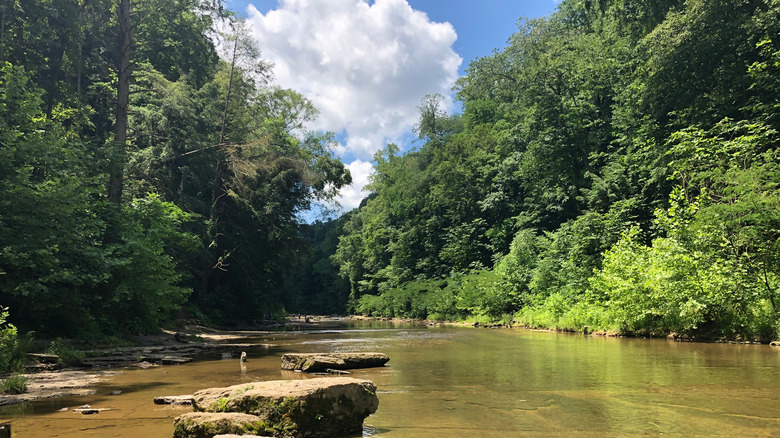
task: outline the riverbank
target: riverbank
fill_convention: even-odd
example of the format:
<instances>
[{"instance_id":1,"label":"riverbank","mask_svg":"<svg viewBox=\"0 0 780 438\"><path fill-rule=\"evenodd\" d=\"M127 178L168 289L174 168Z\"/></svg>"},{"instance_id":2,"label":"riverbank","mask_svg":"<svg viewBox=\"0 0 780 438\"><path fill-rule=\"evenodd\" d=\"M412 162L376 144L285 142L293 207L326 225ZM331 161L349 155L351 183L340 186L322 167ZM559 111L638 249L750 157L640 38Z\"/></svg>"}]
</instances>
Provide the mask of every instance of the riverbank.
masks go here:
<instances>
[{"instance_id":1,"label":"riverbank","mask_svg":"<svg viewBox=\"0 0 780 438\"><path fill-rule=\"evenodd\" d=\"M507 322L477 322L398 318L351 315L350 319L358 321L381 321L401 323L416 323L428 326L442 326L465 327L496 329L518 329L566 334L578 334L587 336L600 337L658 339L665 339L677 342L693 342L712 343L768 345L772 347L780 347L780 339L769 342L764 342L752 340L744 340L721 338L698 337L676 333L672 333L660 335L655 335L644 333L633 333L614 330L594 329L586 325L579 329L531 326L515 320Z\"/></svg>"},{"instance_id":2,"label":"riverbank","mask_svg":"<svg viewBox=\"0 0 780 438\"><path fill-rule=\"evenodd\" d=\"M186 325L176 330L161 330L159 334L130 337L125 341L132 345L101 348L76 348L70 353L80 358L72 365L61 369L56 356L31 354L31 360L22 376L27 380L27 391L21 394L0 394L0 406L23 403L55 397L94 395L94 386L105 379L116 375L122 370L130 367L147 368L183 364L207 355L218 355L224 358L239 358L243 351L268 350L274 344L254 342L258 337L265 337L281 329L296 330L315 326L315 322L291 319L284 323L243 330L225 330L196 325Z\"/></svg>"}]
</instances>

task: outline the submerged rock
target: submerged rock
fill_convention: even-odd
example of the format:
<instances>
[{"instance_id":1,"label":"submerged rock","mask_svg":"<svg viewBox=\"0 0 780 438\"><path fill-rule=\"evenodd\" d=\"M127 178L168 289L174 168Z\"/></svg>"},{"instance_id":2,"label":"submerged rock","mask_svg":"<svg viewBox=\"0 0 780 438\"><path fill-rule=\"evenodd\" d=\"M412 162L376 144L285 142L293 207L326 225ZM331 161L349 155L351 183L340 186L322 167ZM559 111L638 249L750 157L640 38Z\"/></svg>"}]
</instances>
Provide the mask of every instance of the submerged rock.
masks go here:
<instances>
[{"instance_id":1,"label":"submerged rock","mask_svg":"<svg viewBox=\"0 0 780 438\"><path fill-rule=\"evenodd\" d=\"M257 382L222 388L212 388L196 392L193 396L193 406L196 411L211 413L240 413L252 415L257 418L237 417L247 432L239 432L222 428L214 429L215 434L222 433L264 434L280 437L295 437L314 438L337 437L361 431L363 420L378 409L378 401L375 385L369 381L342 377L299 380ZM198 418L198 424L208 421L229 421L225 418L213 417L209 420L189 414L185 418L176 420L177 432L173 437L203 437L193 432L183 432L196 430L192 425Z\"/></svg>"},{"instance_id":2,"label":"submerged rock","mask_svg":"<svg viewBox=\"0 0 780 438\"><path fill-rule=\"evenodd\" d=\"M285 370L298 370L306 372L326 372L326 370L343 370L384 366L390 359L387 355L380 353L312 353L310 354L294 353L283 354L281 361L281 367Z\"/></svg>"},{"instance_id":3,"label":"submerged rock","mask_svg":"<svg viewBox=\"0 0 780 438\"><path fill-rule=\"evenodd\" d=\"M140 364L147 363L151 364L174 365L178 365L188 363L193 361L193 358L188 356L183 356L161 355L150 354L150 355L141 356L139 359Z\"/></svg>"}]
</instances>

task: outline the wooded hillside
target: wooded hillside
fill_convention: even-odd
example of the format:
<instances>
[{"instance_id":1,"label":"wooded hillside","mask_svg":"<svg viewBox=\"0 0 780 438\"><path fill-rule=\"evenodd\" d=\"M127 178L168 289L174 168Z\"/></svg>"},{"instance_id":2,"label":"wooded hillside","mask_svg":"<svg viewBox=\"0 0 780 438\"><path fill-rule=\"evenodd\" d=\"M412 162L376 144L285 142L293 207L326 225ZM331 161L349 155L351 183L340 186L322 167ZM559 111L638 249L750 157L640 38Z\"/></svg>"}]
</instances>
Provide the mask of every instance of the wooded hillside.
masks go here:
<instances>
[{"instance_id":1,"label":"wooded hillside","mask_svg":"<svg viewBox=\"0 0 780 438\"><path fill-rule=\"evenodd\" d=\"M565 0L549 19L519 20L519 28L503 50L473 62L456 87L463 114L449 115L442 111L439 96L429 96L420 105L419 147L403 155L391 144L375 156L377 173L371 186L372 195L363 207L347 216L334 260L351 286L350 304L356 312L387 316L493 321L514 319L527 325L579 330L584 326L621 332L768 339L778 337L780 254L780 173L778 151L780 80L780 2L773 0L598 0Z\"/></svg>"},{"instance_id":2,"label":"wooded hillside","mask_svg":"<svg viewBox=\"0 0 780 438\"><path fill-rule=\"evenodd\" d=\"M304 130L318 111L299 93L274 86L270 67L240 20L213 0L24 0L0 4L0 305L9 307L9 322L44 333L85 337L149 332L185 313L215 323L251 323L285 311L319 313L355 312L373 315L489 322L514 320L532 326L578 330L584 327L625 333L770 340L780 332L780 156L780 0L564 0L549 18L522 20L504 49L473 62L455 87L463 112L445 113L441 95L428 95L421 103L416 146L406 153L390 143L374 156L376 172L362 206L336 221L302 226L300 216L314 201L331 199L352 179L332 150L334 135Z\"/></svg>"},{"instance_id":3,"label":"wooded hillside","mask_svg":"<svg viewBox=\"0 0 780 438\"><path fill-rule=\"evenodd\" d=\"M272 86L270 68L240 22L216 0L140 0L136 1L24 0L0 4L0 303L10 309L9 320L25 328L48 334L85 337L153 331L183 311L213 322L252 322L283 311L283 276L304 246L299 231L299 216L314 200L332 198L351 178L341 162L331 152L332 134L306 132L303 128L318 112L300 93Z\"/></svg>"}]
</instances>

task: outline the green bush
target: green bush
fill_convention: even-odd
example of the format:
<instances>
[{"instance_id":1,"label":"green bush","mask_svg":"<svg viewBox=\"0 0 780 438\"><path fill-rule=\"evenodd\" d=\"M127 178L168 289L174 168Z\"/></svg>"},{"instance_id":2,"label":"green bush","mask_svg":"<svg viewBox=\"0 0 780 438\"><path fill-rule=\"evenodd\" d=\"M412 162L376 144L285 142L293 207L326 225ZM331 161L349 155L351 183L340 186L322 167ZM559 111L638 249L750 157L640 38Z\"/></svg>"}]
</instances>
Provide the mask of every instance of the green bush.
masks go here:
<instances>
[{"instance_id":1,"label":"green bush","mask_svg":"<svg viewBox=\"0 0 780 438\"><path fill-rule=\"evenodd\" d=\"M581 331L586 325L592 330L606 330L615 331L616 329L609 321L605 307L591 300L587 295L574 297L568 297L559 293L553 293L542 302L536 305L527 307L523 309L515 315L515 320L520 323L529 327L548 328L565 331Z\"/></svg>"},{"instance_id":2,"label":"green bush","mask_svg":"<svg viewBox=\"0 0 780 438\"><path fill-rule=\"evenodd\" d=\"M510 313L516 308L515 296L501 283L502 277L493 271L485 270L479 270L468 274L454 277L454 286L456 290L456 310L464 318L470 316L483 316L490 320L496 320L506 313Z\"/></svg>"},{"instance_id":3,"label":"green bush","mask_svg":"<svg viewBox=\"0 0 780 438\"><path fill-rule=\"evenodd\" d=\"M16 395L17 394L24 394L27 390L27 378L20 374L15 374L3 380L1 387L3 393L8 394Z\"/></svg>"},{"instance_id":4,"label":"green bush","mask_svg":"<svg viewBox=\"0 0 780 438\"><path fill-rule=\"evenodd\" d=\"M8 315L8 308L0 308L0 373L5 373L22 370L26 361L32 338L31 334L19 335L16 327L12 324L6 322Z\"/></svg>"},{"instance_id":5,"label":"green bush","mask_svg":"<svg viewBox=\"0 0 780 438\"><path fill-rule=\"evenodd\" d=\"M590 279L593 294L603 300L607 321L625 332L654 334L658 335L673 332L695 336L738 337L754 339L768 339L774 337L774 311L769 300L760 298L761 282L741 265L707 250L713 244L706 242L717 237L716 233L709 234L700 231L687 236L677 232L670 237L655 238L649 248L637 242L636 233L629 233L612 249L606 253L603 268Z\"/></svg>"},{"instance_id":6,"label":"green bush","mask_svg":"<svg viewBox=\"0 0 780 438\"><path fill-rule=\"evenodd\" d=\"M65 366L79 366L83 364L84 354L66 343L62 339L57 339L52 341L47 351L50 353L58 356L60 365Z\"/></svg>"},{"instance_id":7,"label":"green bush","mask_svg":"<svg viewBox=\"0 0 780 438\"><path fill-rule=\"evenodd\" d=\"M186 253L199 245L196 236L181 230L182 224L190 220L191 216L172 203L162 201L158 195L150 194L146 198L133 200L128 206L123 208L124 222L121 232L121 241L114 245L112 262L113 278L116 283L108 300L103 301L91 314L98 315L102 331L106 333L129 334L154 333L164 321L171 319L190 294L190 290L180 285L182 275L172 254Z\"/></svg>"},{"instance_id":8,"label":"green bush","mask_svg":"<svg viewBox=\"0 0 780 438\"><path fill-rule=\"evenodd\" d=\"M379 295L365 295L360 298L356 309L360 314L387 317L446 320L465 320L470 317L477 318L473 322L491 323L501 320L514 309L514 296L503 287L502 276L487 270L480 270L465 274L458 274L444 279L411 281L394 288L387 289Z\"/></svg>"},{"instance_id":9,"label":"green bush","mask_svg":"<svg viewBox=\"0 0 780 438\"><path fill-rule=\"evenodd\" d=\"M368 316L378 316L382 315L384 307L384 301L381 296L371 295L364 295L358 299L358 303L356 307L356 312L363 315Z\"/></svg>"}]
</instances>

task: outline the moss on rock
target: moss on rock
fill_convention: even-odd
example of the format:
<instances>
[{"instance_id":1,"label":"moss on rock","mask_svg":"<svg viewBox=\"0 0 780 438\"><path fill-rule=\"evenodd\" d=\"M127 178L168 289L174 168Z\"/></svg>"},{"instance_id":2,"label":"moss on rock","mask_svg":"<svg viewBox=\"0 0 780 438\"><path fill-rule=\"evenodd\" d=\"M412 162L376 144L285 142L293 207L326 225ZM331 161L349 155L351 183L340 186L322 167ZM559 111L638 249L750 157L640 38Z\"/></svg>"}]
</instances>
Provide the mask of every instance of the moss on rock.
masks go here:
<instances>
[{"instance_id":1,"label":"moss on rock","mask_svg":"<svg viewBox=\"0 0 780 438\"><path fill-rule=\"evenodd\" d=\"M285 381L258 382L224 388L214 388L196 392L193 397L193 406L196 411L217 412L236 412L250 414L261 420L263 424L262 432L279 437L306 437L319 438L340 436L362 430L363 420L378 408L378 400L374 384L368 381L341 377Z\"/></svg>"},{"instance_id":2,"label":"moss on rock","mask_svg":"<svg viewBox=\"0 0 780 438\"><path fill-rule=\"evenodd\" d=\"M174 420L174 438L211 438L216 435L225 434L231 434L257 436L266 434L268 430L266 423L256 416L240 413L214 413L194 412L181 415Z\"/></svg>"}]
</instances>

